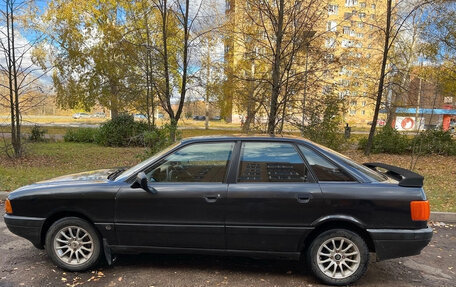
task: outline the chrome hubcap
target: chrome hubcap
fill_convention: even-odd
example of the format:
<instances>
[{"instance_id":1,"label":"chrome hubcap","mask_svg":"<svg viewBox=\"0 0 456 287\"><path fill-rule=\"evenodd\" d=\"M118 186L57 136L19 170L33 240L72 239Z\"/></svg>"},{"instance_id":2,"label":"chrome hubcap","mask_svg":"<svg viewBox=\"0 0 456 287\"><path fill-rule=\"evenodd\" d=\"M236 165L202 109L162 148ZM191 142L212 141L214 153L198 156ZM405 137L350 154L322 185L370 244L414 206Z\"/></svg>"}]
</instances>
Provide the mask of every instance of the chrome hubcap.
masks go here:
<instances>
[{"instance_id":1,"label":"chrome hubcap","mask_svg":"<svg viewBox=\"0 0 456 287\"><path fill-rule=\"evenodd\" d=\"M90 235L86 230L80 227L76 226L69 226L61 229L57 234L54 239L54 251L57 255L60 260L68 264L74 265L78 265L83 263L90 259L93 253L93 249L94 249L92 237Z\"/></svg>"},{"instance_id":2,"label":"chrome hubcap","mask_svg":"<svg viewBox=\"0 0 456 287\"><path fill-rule=\"evenodd\" d=\"M335 237L327 240L319 247L317 255L317 263L320 270L329 277L335 279L342 279L350 276L358 270L360 263L360 252L357 246L349 239L342 237Z\"/></svg>"}]
</instances>

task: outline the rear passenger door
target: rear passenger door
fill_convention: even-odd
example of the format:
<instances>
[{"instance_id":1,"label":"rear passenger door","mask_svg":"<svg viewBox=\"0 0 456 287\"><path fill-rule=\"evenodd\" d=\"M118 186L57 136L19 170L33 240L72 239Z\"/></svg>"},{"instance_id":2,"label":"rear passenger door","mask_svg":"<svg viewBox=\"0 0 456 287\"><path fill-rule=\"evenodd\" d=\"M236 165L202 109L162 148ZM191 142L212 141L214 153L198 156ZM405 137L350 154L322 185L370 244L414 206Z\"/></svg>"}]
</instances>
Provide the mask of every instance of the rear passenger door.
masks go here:
<instances>
[{"instance_id":1,"label":"rear passenger door","mask_svg":"<svg viewBox=\"0 0 456 287\"><path fill-rule=\"evenodd\" d=\"M238 166L235 180L228 187L226 210L226 241L228 250L237 250L291 252L299 250L301 241L311 229L310 225L318 216L321 205L321 192L318 184L313 177L306 164L299 149L291 142L271 142L245 141L241 143L237 161Z\"/></svg>"}]
</instances>

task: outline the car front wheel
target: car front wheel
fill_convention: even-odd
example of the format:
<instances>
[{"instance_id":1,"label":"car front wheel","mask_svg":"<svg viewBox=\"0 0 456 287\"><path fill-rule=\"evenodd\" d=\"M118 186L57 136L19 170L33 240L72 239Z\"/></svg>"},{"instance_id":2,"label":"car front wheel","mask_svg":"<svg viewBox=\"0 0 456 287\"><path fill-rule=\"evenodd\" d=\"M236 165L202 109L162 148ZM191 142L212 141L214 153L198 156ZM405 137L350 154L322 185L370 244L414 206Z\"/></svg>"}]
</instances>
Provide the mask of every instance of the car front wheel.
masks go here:
<instances>
[{"instance_id":1,"label":"car front wheel","mask_svg":"<svg viewBox=\"0 0 456 287\"><path fill-rule=\"evenodd\" d=\"M311 269L313 274L325 284L334 285L348 285L358 280L366 272L369 260L369 251L365 242L359 235L351 231L343 229L332 229L324 232L317 236L310 245L308 250L307 257L308 265Z\"/></svg>"},{"instance_id":2,"label":"car front wheel","mask_svg":"<svg viewBox=\"0 0 456 287\"><path fill-rule=\"evenodd\" d=\"M101 251L101 245L99 237L96 231L92 225L86 221L76 217L68 217L56 221L49 229L46 235L46 251L56 265L68 271L84 271L96 265L100 257Z\"/></svg>"}]
</instances>

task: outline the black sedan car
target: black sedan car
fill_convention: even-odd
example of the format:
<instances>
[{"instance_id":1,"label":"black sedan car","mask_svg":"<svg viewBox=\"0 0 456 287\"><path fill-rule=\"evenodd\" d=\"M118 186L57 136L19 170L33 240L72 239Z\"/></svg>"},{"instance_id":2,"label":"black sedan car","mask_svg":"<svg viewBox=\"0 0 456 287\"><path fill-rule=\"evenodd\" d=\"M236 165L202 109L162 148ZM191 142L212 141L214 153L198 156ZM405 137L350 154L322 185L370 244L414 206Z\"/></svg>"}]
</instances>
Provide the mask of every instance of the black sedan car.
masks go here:
<instances>
[{"instance_id":1,"label":"black sedan car","mask_svg":"<svg viewBox=\"0 0 456 287\"><path fill-rule=\"evenodd\" d=\"M104 170L65 176L23 187L11 193L6 202L5 223L12 232L29 240L38 248L45 248L54 263L66 270L79 271L94 267L102 257L111 264L113 253L149 252L222 254L293 259L304 259L314 275L326 284L347 285L359 279L367 269L370 253L375 252L377 260L416 255L431 241L432 229L428 227L429 205L422 187L424 177L407 170L379 163L358 164L340 154L301 138L253 137L204 137L184 140L130 169Z\"/></svg>"}]
</instances>

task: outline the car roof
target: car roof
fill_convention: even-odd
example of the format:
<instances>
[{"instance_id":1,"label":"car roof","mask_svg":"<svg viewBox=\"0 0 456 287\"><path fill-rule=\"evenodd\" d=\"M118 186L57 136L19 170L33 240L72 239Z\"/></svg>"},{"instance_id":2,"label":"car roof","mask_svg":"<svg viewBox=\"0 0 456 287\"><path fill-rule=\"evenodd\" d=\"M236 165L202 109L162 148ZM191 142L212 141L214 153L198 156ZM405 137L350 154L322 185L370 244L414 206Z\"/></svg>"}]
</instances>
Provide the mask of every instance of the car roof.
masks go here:
<instances>
[{"instance_id":1,"label":"car roof","mask_svg":"<svg viewBox=\"0 0 456 287\"><path fill-rule=\"evenodd\" d=\"M226 135L228 136L220 135L215 135L213 136L201 136L186 138L181 140L181 143L185 144L190 143L201 142L222 141L220 140L229 141L245 140L252 141L273 141L294 142L300 141L303 142L307 142L313 144L311 141L301 137L295 136L281 136L259 135Z\"/></svg>"}]
</instances>

